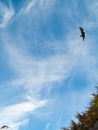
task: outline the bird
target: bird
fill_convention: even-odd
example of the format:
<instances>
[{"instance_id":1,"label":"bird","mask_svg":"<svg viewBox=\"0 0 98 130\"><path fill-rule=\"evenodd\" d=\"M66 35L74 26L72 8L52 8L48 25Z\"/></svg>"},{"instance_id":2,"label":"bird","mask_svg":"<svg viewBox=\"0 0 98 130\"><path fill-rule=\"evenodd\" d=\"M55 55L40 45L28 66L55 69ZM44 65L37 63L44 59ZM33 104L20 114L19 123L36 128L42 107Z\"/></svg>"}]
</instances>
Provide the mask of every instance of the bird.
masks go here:
<instances>
[{"instance_id":1,"label":"bird","mask_svg":"<svg viewBox=\"0 0 98 130\"><path fill-rule=\"evenodd\" d=\"M0 128L1 129L6 129L4 128L8 129L9 127L5 125Z\"/></svg>"},{"instance_id":2,"label":"bird","mask_svg":"<svg viewBox=\"0 0 98 130\"><path fill-rule=\"evenodd\" d=\"M61 127L62 130L70 130L64 127Z\"/></svg>"},{"instance_id":3,"label":"bird","mask_svg":"<svg viewBox=\"0 0 98 130\"><path fill-rule=\"evenodd\" d=\"M81 36L84 42L85 37L85 33L83 28L81 27L79 27L81 35L80 38Z\"/></svg>"}]
</instances>

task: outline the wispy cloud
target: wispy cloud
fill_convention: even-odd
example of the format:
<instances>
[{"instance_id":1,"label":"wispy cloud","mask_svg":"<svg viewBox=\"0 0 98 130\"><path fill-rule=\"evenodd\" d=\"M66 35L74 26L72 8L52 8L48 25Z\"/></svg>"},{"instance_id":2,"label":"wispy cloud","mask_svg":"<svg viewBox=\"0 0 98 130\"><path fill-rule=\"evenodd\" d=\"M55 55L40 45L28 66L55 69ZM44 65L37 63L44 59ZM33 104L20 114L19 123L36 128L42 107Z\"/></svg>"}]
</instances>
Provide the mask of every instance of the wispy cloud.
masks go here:
<instances>
[{"instance_id":1,"label":"wispy cloud","mask_svg":"<svg viewBox=\"0 0 98 130\"><path fill-rule=\"evenodd\" d=\"M32 0L28 5L26 8L26 12L29 12L32 7L34 6L35 2L35 0Z\"/></svg>"},{"instance_id":2,"label":"wispy cloud","mask_svg":"<svg viewBox=\"0 0 98 130\"><path fill-rule=\"evenodd\" d=\"M29 12L33 10L33 8L37 7L36 13L37 11L38 13L39 9L40 9L44 11L48 9L49 8L51 8L55 1L56 0L45 0L47 1L43 0L30 0L32 1L27 1L25 5L23 5L25 6L21 8L19 14L20 15L24 14L28 14ZM35 12L35 11L34 10L34 12Z\"/></svg>"},{"instance_id":3,"label":"wispy cloud","mask_svg":"<svg viewBox=\"0 0 98 130\"><path fill-rule=\"evenodd\" d=\"M13 7L10 2L10 6L8 8L4 3L0 2L0 28L6 27L6 26L11 19L15 12Z\"/></svg>"},{"instance_id":4,"label":"wispy cloud","mask_svg":"<svg viewBox=\"0 0 98 130\"><path fill-rule=\"evenodd\" d=\"M5 124L3 125L7 124L11 129L15 129L16 130L22 125L26 123L27 123L28 118L26 117L31 113L29 112L34 112L34 110L41 107L46 104L46 101L41 101L37 102L39 101L35 102L37 101L34 101L30 102L23 102L19 104L11 105L1 109L1 113L0 116L2 120L1 121L0 123L1 125Z\"/></svg>"},{"instance_id":5,"label":"wispy cloud","mask_svg":"<svg viewBox=\"0 0 98 130\"><path fill-rule=\"evenodd\" d=\"M68 57L67 57L64 55L57 55L51 56L47 59L43 59L38 61L36 60L34 60L34 58L30 56L30 57L28 56L24 57L24 54L20 53L22 52L18 50L18 48L12 45L9 45L5 48L8 55L9 62L16 73L20 75L18 76L21 77L20 83L22 83L26 86L28 86L28 88L32 88L33 87L37 89L36 85L37 86L42 86L44 84L50 83L64 79L66 77L68 77L70 70L72 67L73 66L72 61L68 61ZM15 84L17 84L16 81ZM19 86L19 83L18 84Z\"/></svg>"}]
</instances>

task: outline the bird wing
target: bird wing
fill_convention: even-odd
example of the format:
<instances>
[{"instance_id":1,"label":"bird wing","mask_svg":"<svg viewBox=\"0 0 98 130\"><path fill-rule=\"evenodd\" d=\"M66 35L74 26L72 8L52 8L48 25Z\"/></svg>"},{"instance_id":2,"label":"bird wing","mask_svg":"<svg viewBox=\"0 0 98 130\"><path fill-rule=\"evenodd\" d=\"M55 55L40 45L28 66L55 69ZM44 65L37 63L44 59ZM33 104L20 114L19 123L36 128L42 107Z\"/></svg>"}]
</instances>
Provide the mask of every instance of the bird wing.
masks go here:
<instances>
[{"instance_id":1,"label":"bird wing","mask_svg":"<svg viewBox=\"0 0 98 130\"><path fill-rule=\"evenodd\" d=\"M60 128L63 130L68 130L64 127Z\"/></svg>"},{"instance_id":2,"label":"bird wing","mask_svg":"<svg viewBox=\"0 0 98 130\"><path fill-rule=\"evenodd\" d=\"M9 128L8 126L2 126L0 129Z\"/></svg>"},{"instance_id":3,"label":"bird wing","mask_svg":"<svg viewBox=\"0 0 98 130\"><path fill-rule=\"evenodd\" d=\"M83 29L84 28L80 27L79 26L81 34L83 34Z\"/></svg>"}]
</instances>

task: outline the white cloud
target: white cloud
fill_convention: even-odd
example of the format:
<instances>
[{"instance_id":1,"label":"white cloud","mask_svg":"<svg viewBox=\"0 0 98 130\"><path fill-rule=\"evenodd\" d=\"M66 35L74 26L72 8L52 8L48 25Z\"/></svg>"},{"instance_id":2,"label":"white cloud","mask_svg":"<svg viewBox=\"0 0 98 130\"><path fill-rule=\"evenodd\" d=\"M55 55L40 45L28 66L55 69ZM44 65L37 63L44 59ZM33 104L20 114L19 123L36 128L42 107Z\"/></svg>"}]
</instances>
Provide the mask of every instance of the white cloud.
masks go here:
<instances>
[{"instance_id":1,"label":"white cloud","mask_svg":"<svg viewBox=\"0 0 98 130\"><path fill-rule=\"evenodd\" d=\"M44 11L49 9L47 8L51 8L53 5L55 1L56 0L31 0L27 2L24 6L25 7L22 7L19 13L19 15L23 14L27 14L30 13L30 10L32 14L32 10L34 7L35 9L34 14L35 13L39 11L39 9L41 9ZM36 7L37 8L35 8L35 7ZM40 10L40 11L41 11L42 10Z\"/></svg>"},{"instance_id":2,"label":"white cloud","mask_svg":"<svg viewBox=\"0 0 98 130\"><path fill-rule=\"evenodd\" d=\"M32 7L34 6L35 2L35 0L32 0L28 5L26 8L26 12L29 12Z\"/></svg>"},{"instance_id":3,"label":"white cloud","mask_svg":"<svg viewBox=\"0 0 98 130\"><path fill-rule=\"evenodd\" d=\"M5 124L3 125L7 124L11 129L15 129L16 130L22 125L26 123L27 123L28 119L27 116L31 113L29 112L33 113L35 109L39 108L45 105L46 103L46 101L33 101L31 102L23 102L19 104L17 104L11 105L1 109L0 118L1 116L0 120L1 119L0 123L1 125Z\"/></svg>"},{"instance_id":4,"label":"white cloud","mask_svg":"<svg viewBox=\"0 0 98 130\"><path fill-rule=\"evenodd\" d=\"M27 4L23 5L25 6L21 8L19 14L19 15L27 13L29 13L30 10L35 6L36 2L36 0L32 0L30 1L25 3Z\"/></svg>"},{"instance_id":5,"label":"white cloud","mask_svg":"<svg viewBox=\"0 0 98 130\"><path fill-rule=\"evenodd\" d=\"M8 23L11 19L15 12L13 6L11 4L10 7L8 7L1 2L0 3L0 28L6 27Z\"/></svg>"},{"instance_id":6,"label":"white cloud","mask_svg":"<svg viewBox=\"0 0 98 130\"><path fill-rule=\"evenodd\" d=\"M19 74L20 77L25 78L27 79L28 83L32 81L32 83L38 86L42 86L43 83L48 83L60 80L64 78L65 77L67 77L73 65L72 61L69 59L67 58L70 57L62 54L63 55L55 55L51 56L46 59L38 60L40 61L34 60L34 58L30 56L31 57L27 56L24 56L24 53L23 55L19 49L18 51L18 48L12 45L8 45L7 47L6 45L6 51L8 54L8 58L12 67L13 67L14 71ZM26 85L26 81L25 79L25 83ZM47 79L46 77L47 75ZM24 83L24 80L23 81Z\"/></svg>"}]
</instances>

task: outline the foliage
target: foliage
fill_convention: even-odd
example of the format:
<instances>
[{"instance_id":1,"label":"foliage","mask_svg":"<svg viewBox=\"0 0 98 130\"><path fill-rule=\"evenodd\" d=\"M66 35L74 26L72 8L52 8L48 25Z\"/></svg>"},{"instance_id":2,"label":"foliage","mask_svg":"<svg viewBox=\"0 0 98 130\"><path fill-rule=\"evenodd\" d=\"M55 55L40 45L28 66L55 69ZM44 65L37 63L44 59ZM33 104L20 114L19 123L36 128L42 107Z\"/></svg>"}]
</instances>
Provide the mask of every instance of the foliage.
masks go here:
<instances>
[{"instance_id":1,"label":"foliage","mask_svg":"<svg viewBox=\"0 0 98 130\"><path fill-rule=\"evenodd\" d=\"M69 130L89 130L94 127L95 124L98 120L98 87L96 87L97 91L96 94L92 94L93 96L93 98L90 103L90 106L87 110L87 111L80 114L79 112L76 117L78 120L78 122L74 122L72 119L71 124ZM63 128L66 129L68 128Z\"/></svg>"}]
</instances>

